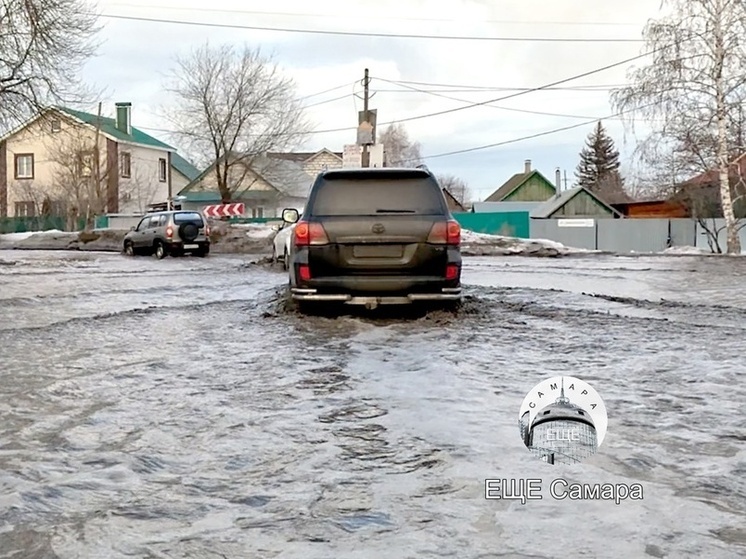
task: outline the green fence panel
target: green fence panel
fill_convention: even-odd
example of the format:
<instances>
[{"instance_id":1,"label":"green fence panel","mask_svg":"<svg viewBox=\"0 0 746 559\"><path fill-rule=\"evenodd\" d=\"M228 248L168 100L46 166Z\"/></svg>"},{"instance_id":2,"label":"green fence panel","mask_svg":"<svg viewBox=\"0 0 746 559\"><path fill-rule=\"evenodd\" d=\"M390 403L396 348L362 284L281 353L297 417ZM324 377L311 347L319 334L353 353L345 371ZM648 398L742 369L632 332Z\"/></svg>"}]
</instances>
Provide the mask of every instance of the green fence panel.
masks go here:
<instances>
[{"instance_id":1,"label":"green fence panel","mask_svg":"<svg viewBox=\"0 0 746 559\"><path fill-rule=\"evenodd\" d=\"M488 213L465 213L459 212L453 214L455 219L459 222L462 228L479 233L499 235L522 238L526 239L530 238L530 221L529 212L510 212Z\"/></svg>"},{"instance_id":2,"label":"green fence panel","mask_svg":"<svg viewBox=\"0 0 746 559\"><path fill-rule=\"evenodd\" d=\"M109 227L109 216L107 215L100 215L102 216L97 216L95 222L95 228L98 229L105 229Z\"/></svg>"},{"instance_id":3,"label":"green fence panel","mask_svg":"<svg viewBox=\"0 0 746 559\"><path fill-rule=\"evenodd\" d=\"M283 219L276 217L254 218L238 217L229 218L229 223L241 224L256 223L264 223L280 221Z\"/></svg>"},{"instance_id":4,"label":"green fence panel","mask_svg":"<svg viewBox=\"0 0 746 559\"><path fill-rule=\"evenodd\" d=\"M34 217L12 217L0 218L0 233L16 233L54 230L67 231L68 219L63 216L36 216ZM85 229L86 222L85 218L80 218L76 225L78 231Z\"/></svg>"}]
</instances>

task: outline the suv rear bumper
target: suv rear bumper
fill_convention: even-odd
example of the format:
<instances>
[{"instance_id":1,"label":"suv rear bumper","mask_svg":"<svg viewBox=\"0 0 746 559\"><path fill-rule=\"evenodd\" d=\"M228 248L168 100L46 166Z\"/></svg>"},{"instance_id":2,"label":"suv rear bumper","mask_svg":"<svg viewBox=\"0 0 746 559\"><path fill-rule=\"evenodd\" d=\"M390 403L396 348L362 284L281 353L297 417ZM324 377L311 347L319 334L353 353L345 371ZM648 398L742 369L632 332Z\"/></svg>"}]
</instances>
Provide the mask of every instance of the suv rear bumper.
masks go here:
<instances>
[{"instance_id":1,"label":"suv rear bumper","mask_svg":"<svg viewBox=\"0 0 746 559\"><path fill-rule=\"evenodd\" d=\"M291 298L298 301L329 302L336 302L353 305L382 305L409 304L422 301L457 301L461 299L461 286L451 288L441 288L440 292L420 293L411 293L404 295L362 295L346 293L318 293L317 289L303 288L291 288Z\"/></svg>"}]
</instances>

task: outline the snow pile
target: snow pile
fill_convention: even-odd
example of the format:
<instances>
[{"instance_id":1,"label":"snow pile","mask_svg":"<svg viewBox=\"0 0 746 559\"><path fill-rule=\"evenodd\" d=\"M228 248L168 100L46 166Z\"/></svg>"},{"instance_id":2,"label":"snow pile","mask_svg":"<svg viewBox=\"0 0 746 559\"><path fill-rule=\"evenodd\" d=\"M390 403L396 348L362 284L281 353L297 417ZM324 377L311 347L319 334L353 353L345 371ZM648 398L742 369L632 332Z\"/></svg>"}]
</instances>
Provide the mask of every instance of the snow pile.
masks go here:
<instances>
[{"instance_id":1,"label":"snow pile","mask_svg":"<svg viewBox=\"0 0 746 559\"><path fill-rule=\"evenodd\" d=\"M674 246L667 249L663 251L664 254L683 255L710 255L713 253L709 250L708 250L692 246Z\"/></svg>"},{"instance_id":2,"label":"snow pile","mask_svg":"<svg viewBox=\"0 0 746 559\"><path fill-rule=\"evenodd\" d=\"M261 240L265 240L270 238L274 236L276 232L270 225L264 224L246 224L243 226L246 230L246 236L252 239Z\"/></svg>"},{"instance_id":3,"label":"snow pile","mask_svg":"<svg viewBox=\"0 0 746 559\"><path fill-rule=\"evenodd\" d=\"M40 231L24 232L0 234L0 243L5 242L17 242L25 240L35 235L40 235L61 233L63 232L58 230L54 229L52 230Z\"/></svg>"},{"instance_id":4,"label":"snow pile","mask_svg":"<svg viewBox=\"0 0 746 559\"><path fill-rule=\"evenodd\" d=\"M466 256L485 256L518 255L543 256L554 257L568 254L592 252L584 249L572 249L554 241L543 239L525 239L480 233L462 229L461 238L461 253Z\"/></svg>"}]
</instances>

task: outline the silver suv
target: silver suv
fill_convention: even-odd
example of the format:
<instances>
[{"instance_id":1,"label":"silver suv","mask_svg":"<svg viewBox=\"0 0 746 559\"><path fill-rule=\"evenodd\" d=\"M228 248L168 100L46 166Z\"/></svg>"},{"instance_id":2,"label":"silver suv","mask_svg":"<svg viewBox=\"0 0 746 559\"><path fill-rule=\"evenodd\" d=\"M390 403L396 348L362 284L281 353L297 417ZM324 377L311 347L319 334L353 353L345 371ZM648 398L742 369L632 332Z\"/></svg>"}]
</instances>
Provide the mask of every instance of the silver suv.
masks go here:
<instances>
[{"instance_id":1,"label":"silver suv","mask_svg":"<svg viewBox=\"0 0 746 559\"><path fill-rule=\"evenodd\" d=\"M139 254L153 254L160 260L168 255L179 256L188 252L203 257L209 255L210 245L210 229L204 218L199 212L191 211L164 211L150 214L144 217L137 226L132 228L124 238L123 247L124 253L131 256Z\"/></svg>"}]
</instances>

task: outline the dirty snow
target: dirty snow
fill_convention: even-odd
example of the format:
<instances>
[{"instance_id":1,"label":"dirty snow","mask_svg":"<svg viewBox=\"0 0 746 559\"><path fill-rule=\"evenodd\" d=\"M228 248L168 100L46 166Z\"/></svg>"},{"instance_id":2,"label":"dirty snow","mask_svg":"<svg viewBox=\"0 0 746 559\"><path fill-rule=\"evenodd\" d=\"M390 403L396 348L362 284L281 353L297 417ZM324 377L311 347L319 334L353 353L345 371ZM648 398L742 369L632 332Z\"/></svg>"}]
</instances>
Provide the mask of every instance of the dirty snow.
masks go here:
<instances>
[{"instance_id":1,"label":"dirty snow","mask_svg":"<svg viewBox=\"0 0 746 559\"><path fill-rule=\"evenodd\" d=\"M24 240L30 238L31 236L38 235L54 234L63 233L63 231L52 229L52 230L25 232L12 233L0 234L0 242L16 242Z\"/></svg>"},{"instance_id":2,"label":"dirty snow","mask_svg":"<svg viewBox=\"0 0 746 559\"><path fill-rule=\"evenodd\" d=\"M708 250L692 246L675 246L667 249L663 251L663 254L691 255L710 255L713 253L709 250Z\"/></svg>"}]
</instances>

